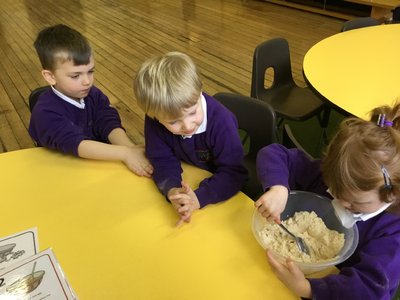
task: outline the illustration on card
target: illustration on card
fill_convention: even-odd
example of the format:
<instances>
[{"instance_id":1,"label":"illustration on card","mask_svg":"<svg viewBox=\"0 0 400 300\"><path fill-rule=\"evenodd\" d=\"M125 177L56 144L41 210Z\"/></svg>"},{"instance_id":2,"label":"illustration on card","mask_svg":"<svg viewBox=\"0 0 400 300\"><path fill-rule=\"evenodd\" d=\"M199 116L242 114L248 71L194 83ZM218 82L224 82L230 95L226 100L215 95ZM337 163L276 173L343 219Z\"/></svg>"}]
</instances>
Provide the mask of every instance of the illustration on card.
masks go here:
<instances>
[{"instance_id":1,"label":"illustration on card","mask_svg":"<svg viewBox=\"0 0 400 300\"><path fill-rule=\"evenodd\" d=\"M15 243L11 243L11 244L4 245L0 245L0 264L4 262L7 262L13 259L16 259L21 256L25 253L25 250L19 250L13 251L16 245Z\"/></svg>"},{"instance_id":2,"label":"illustration on card","mask_svg":"<svg viewBox=\"0 0 400 300\"><path fill-rule=\"evenodd\" d=\"M70 287L54 254L51 249L47 249L39 253L14 263L6 268L0 271L0 299L27 300L43 300L47 299L68 300L74 300L78 299Z\"/></svg>"},{"instance_id":3,"label":"illustration on card","mask_svg":"<svg viewBox=\"0 0 400 300\"><path fill-rule=\"evenodd\" d=\"M38 249L37 228L30 228L30 229L15 233L6 237L0 237L0 271L1 271L14 264L26 258L38 253Z\"/></svg>"},{"instance_id":4,"label":"illustration on card","mask_svg":"<svg viewBox=\"0 0 400 300\"><path fill-rule=\"evenodd\" d=\"M36 289L40 284L42 281L45 274L45 271L41 270L39 271L35 271L36 263L37 262L35 262L32 269L31 273L30 273L14 282L7 287L6 292L9 294L22 296L20 295L26 295L30 293Z\"/></svg>"}]
</instances>

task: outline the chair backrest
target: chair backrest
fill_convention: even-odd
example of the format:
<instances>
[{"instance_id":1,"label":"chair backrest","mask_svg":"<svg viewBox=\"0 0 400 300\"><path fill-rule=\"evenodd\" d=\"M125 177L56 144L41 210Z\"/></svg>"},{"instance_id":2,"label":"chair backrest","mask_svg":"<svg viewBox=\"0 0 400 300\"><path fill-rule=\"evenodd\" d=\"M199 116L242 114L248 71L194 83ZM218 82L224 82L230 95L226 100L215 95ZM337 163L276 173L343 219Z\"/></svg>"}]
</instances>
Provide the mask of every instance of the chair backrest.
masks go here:
<instances>
[{"instance_id":1,"label":"chair backrest","mask_svg":"<svg viewBox=\"0 0 400 300\"><path fill-rule=\"evenodd\" d=\"M279 86L287 84L294 84L292 74L289 47L287 40L283 38L273 38L258 45L255 49L253 57L251 90L251 97L259 99L261 94L268 90L273 89L275 86ZM266 69L273 68L273 80L272 85L268 88L265 87L265 79Z\"/></svg>"},{"instance_id":2,"label":"chair backrest","mask_svg":"<svg viewBox=\"0 0 400 300\"><path fill-rule=\"evenodd\" d=\"M29 97L29 106L31 113L38 100L40 95L44 92L52 88L49 86L45 86L34 89L30 94Z\"/></svg>"},{"instance_id":3,"label":"chair backrest","mask_svg":"<svg viewBox=\"0 0 400 300\"><path fill-rule=\"evenodd\" d=\"M297 148L302 151L311 159L313 159L312 155L307 152L298 141L295 137L289 125L290 124L284 124L283 128L282 139L282 144L287 148Z\"/></svg>"},{"instance_id":4,"label":"chair backrest","mask_svg":"<svg viewBox=\"0 0 400 300\"><path fill-rule=\"evenodd\" d=\"M392 19L392 23L400 23L400 6L398 6L394 8L393 11Z\"/></svg>"},{"instance_id":5,"label":"chair backrest","mask_svg":"<svg viewBox=\"0 0 400 300\"><path fill-rule=\"evenodd\" d=\"M240 130L244 131L248 136L250 140L249 149L247 155L255 159L259 150L263 147L276 141L276 128L275 113L272 107L268 103L246 96L230 93L218 93L213 96L233 113L237 118Z\"/></svg>"},{"instance_id":6,"label":"chair backrest","mask_svg":"<svg viewBox=\"0 0 400 300\"><path fill-rule=\"evenodd\" d=\"M377 19L370 17L361 17L363 18L359 18L351 20L344 22L342 26L341 31L342 32L354 29L371 26L379 25L380 23Z\"/></svg>"},{"instance_id":7,"label":"chair backrest","mask_svg":"<svg viewBox=\"0 0 400 300\"><path fill-rule=\"evenodd\" d=\"M262 148L276 141L276 126L275 113L272 107L267 103L260 100L245 96L229 93L218 93L213 96L219 101L236 116L241 134L245 138L241 140L244 145L245 150L247 146L247 135L250 140L247 153L244 159L244 163L249 173L249 178L241 190L252 199L255 200L264 192L261 184L258 179L256 168L256 159L258 151Z\"/></svg>"}]
</instances>

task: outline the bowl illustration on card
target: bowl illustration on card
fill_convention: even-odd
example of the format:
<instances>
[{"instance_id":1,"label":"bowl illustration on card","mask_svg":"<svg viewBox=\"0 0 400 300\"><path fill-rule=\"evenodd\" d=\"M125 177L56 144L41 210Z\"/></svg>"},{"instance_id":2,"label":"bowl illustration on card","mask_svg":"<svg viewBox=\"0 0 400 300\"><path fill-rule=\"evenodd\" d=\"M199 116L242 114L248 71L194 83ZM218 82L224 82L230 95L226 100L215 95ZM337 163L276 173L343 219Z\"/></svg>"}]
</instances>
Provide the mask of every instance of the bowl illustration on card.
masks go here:
<instances>
[{"instance_id":1,"label":"bowl illustration on card","mask_svg":"<svg viewBox=\"0 0 400 300\"><path fill-rule=\"evenodd\" d=\"M0 263L7 260L7 256L13 252L11 251L15 248L16 244L14 243L10 244L0 246Z\"/></svg>"},{"instance_id":2,"label":"bowl illustration on card","mask_svg":"<svg viewBox=\"0 0 400 300\"><path fill-rule=\"evenodd\" d=\"M35 271L36 263L37 262L35 262L31 273L19 279L6 288L6 292L10 294L17 295L25 295L33 291L39 286L42 281L45 274L45 271L41 270L42 271Z\"/></svg>"},{"instance_id":3,"label":"bowl illustration on card","mask_svg":"<svg viewBox=\"0 0 400 300\"><path fill-rule=\"evenodd\" d=\"M15 242L10 244L0 246L0 263L9 261L9 260L18 258L18 257L23 255L26 252L23 250L17 251L13 251L13 250L16 246Z\"/></svg>"}]
</instances>

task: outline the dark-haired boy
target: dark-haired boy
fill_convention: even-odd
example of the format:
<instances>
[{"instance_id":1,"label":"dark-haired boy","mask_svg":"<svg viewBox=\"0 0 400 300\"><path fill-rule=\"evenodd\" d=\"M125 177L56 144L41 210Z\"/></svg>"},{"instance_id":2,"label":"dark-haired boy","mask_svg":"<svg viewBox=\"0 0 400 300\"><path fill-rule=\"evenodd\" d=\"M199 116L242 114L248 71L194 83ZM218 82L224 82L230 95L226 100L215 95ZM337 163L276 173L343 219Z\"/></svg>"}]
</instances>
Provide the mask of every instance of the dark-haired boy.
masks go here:
<instances>
[{"instance_id":1,"label":"dark-haired boy","mask_svg":"<svg viewBox=\"0 0 400 300\"><path fill-rule=\"evenodd\" d=\"M145 156L143 146L137 146L131 141L122 127L120 118L116 109L110 106L109 99L97 88L93 85L95 64L91 47L85 37L77 31L65 25L61 24L46 28L39 32L34 44L43 68L42 75L52 88L41 94L38 101L32 111L29 129L30 135L39 145L84 158L104 160L119 160L124 162L128 168L138 175L150 177L153 170L151 165Z\"/></svg>"}]
</instances>

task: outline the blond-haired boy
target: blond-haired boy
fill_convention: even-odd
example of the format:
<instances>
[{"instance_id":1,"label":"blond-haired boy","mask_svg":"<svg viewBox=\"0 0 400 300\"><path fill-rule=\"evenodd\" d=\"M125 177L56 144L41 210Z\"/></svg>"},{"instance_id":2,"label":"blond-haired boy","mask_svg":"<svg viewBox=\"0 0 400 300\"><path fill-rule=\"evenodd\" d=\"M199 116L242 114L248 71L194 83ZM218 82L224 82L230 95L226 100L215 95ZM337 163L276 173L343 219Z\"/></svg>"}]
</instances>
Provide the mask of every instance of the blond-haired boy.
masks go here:
<instances>
[{"instance_id":1,"label":"blond-haired boy","mask_svg":"<svg viewBox=\"0 0 400 300\"><path fill-rule=\"evenodd\" d=\"M227 200L239 191L247 177L247 171L242 162L244 153L238 133L238 126L237 121L233 114L212 97L202 92L202 84L199 72L193 61L185 54L178 52L171 52L164 55L152 58L144 62L135 79L134 89L139 107L146 113L145 126L146 153L154 168L153 178L159 189L171 202L174 208L180 217L179 225L183 221L188 222L193 211L209 204ZM204 179L200 184L199 188L193 191L182 179L181 160L214 173L211 177Z\"/></svg>"}]
</instances>

